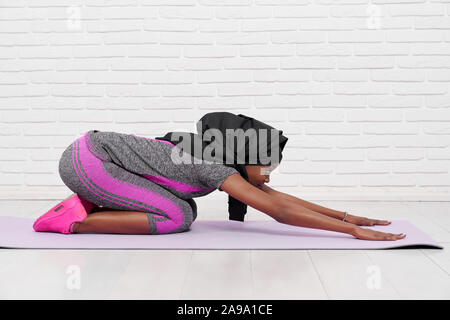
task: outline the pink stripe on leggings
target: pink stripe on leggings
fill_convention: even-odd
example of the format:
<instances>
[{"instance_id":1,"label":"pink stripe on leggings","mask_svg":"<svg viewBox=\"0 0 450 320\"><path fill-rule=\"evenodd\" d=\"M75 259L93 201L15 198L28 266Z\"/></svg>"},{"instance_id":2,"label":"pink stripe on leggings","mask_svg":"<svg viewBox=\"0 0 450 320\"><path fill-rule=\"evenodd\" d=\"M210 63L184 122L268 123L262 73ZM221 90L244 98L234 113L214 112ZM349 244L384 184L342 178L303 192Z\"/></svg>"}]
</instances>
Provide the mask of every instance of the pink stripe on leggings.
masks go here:
<instances>
[{"instance_id":1,"label":"pink stripe on leggings","mask_svg":"<svg viewBox=\"0 0 450 320\"><path fill-rule=\"evenodd\" d=\"M142 207L140 208L142 208L146 210L150 210L148 208L134 203L130 201L125 200L109 195L108 196L115 199L135 205L133 206L131 206L127 205L120 202L116 202L100 195L105 193L103 192L94 186L88 181L87 181L78 165L77 159L77 155L79 151L78 148L78 141L73 142L73 165L77 175L79 179L85 186L88 189L94 194L99 197L108 201L124 206L134 209L137 209L134 206Z\"/></svg>"},{"instance_id":2,"label":"pink stripe on leggings","mask_svg":"<svg viewBox=\"0 0 450 320\"><path fill-rule=\"evenodd\" d=\"M161 176L155 176L144 174L140 175L156 183L164 185L169 187L177 191L185 193L206 192L212 191L217 188L214 187L209 189L204 189L200 188L178 181L169 179L165 177ZM140 138L145 138L145 139L167 143L173 146L177 146L169 141L161 140L138 136L134 134L129 135L134 136Z\"/></svg>"},{"instance_id":3,"label":"pink stripe on leggings","mask_svg":"<svg viewBox=\"0 0 450 320\"><path fill-rule=\"evenodd\" d=\"M87 175L92 181L110 193L126 197L156 207L164 212L169 216L170 220L162 221L156 221L157 233L169 233L181 226L184 222L184 213L178 205L169 199L153 191L115 178L109 174L103 166L102 161L93 155L88 149L86 139L86 133L83 137L74 142L74 153L73 155L74 167L80 180L91 192L103 199L131 208L133 207L114 201L104 197L104 193L82 177L83 173L78 168L76 161L77 152L79 152L80 158L80 163ZM146 213L149 209L134 203L106 194L109 197L132 204L143 208ZM75 147L78 142L78 148Z\"/></svg>"},{"instance_id":4,"label":"pink stripe on leggings","mask_svg":"<svg viewBox=\"0 0 450 320\"><path fill-rule=\"evenodd\" d=\"M200 188L184 183L174 180L172 180L162 176L155 176L144 174L142 174L142 176L156 183L160 184L165 185L175 190L185 193L206 192L213 190L215 187L208 189L204 189Z\"/></svg>"}]
</instances>

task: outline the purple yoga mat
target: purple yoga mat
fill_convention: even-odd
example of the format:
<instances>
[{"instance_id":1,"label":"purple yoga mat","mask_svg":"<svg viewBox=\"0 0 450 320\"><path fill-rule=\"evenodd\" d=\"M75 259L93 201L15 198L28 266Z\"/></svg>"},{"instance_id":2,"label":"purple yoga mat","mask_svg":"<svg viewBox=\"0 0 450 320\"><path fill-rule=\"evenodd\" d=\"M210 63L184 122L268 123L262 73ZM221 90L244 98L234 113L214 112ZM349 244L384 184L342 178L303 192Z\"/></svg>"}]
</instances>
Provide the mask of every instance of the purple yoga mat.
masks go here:
<instances>
[{"instance_id":1,"label":"purple yoga mat","mask_svg":"<svg viewBox=\"0 0 450 320\"><path fill-rule=\"evenodd\" d=\"M393 220L391 224L386 226L363 227L385 232L398 233L406 233L406 237L402 240L390 241L381 241L361 240L347 234L323 230L299 227L279 223L275 221L233 221L197 220L191 226L190 230L181 233L150 235L83 234L74 234L66 235L57 233L35 232L32 227L35 219L15 217L0 216L0 248L35 248L58 249L384 249L411 246L420 246L433 247L442 249L443 247L411 223L405 220Z\"/></svg>"}]
</instances>

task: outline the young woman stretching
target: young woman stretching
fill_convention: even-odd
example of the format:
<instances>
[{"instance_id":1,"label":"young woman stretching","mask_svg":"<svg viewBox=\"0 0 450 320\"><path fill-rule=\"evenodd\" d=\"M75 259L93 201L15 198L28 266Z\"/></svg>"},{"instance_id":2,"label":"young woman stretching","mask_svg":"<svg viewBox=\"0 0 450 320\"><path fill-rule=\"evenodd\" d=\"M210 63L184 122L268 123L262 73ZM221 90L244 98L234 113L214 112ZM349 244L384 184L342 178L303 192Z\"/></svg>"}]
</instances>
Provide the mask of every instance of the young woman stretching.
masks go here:
<instances>
[{"instance_id":1,"label":"young woman stretching","mask_svg":"<svg viewBox=\"0 0 450 320\"><path fill-rule=\"evenodd\" d=\"M244 165L248 175L248 181L242 177L238 170L220 163L187 163L175 164L171 157L172 148L179 148L173 143L159 139L144 138L129 134L91 130L68 146L61 156L59 164L59 173L66 186L75 193L55 206L34 223L34 230L40 232L80 233L159 234L186 232L197 217L197 207L193 198L207 195L217 189L224 191L234 198L270 216L280 223L304 227L328 230L350 234L357 238L367 240L395 240L405 238L404 234L394 234L375 231L359 226L388 225L389 221L359 217L323 207L275 190L266 185L270 180L270 173L277 167L278 163L267 165Z\"/></svg>"}]
</instances>

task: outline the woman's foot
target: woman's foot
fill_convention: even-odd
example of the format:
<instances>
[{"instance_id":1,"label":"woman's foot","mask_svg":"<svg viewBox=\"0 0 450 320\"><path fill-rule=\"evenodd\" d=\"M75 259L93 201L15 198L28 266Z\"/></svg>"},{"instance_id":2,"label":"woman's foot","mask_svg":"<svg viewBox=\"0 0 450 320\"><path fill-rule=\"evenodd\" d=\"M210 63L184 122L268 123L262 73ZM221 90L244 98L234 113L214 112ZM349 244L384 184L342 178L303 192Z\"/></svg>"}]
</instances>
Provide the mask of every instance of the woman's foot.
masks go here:
<instances>
[{"instance_id":1,"label":"woman's foot","mask_svg":"<svg viewBox=\"0 0 450 320\"><path fill-rule=\"evenodd\" d=\"M67 198L36 220L33 226L34 230L38 232L57 232L65 234L73 233L72 227L74 223L84 220L86 217L93 209L96 205L86 200L81 198L76 194L73 194Z\"/></svg>"}]
</instances>

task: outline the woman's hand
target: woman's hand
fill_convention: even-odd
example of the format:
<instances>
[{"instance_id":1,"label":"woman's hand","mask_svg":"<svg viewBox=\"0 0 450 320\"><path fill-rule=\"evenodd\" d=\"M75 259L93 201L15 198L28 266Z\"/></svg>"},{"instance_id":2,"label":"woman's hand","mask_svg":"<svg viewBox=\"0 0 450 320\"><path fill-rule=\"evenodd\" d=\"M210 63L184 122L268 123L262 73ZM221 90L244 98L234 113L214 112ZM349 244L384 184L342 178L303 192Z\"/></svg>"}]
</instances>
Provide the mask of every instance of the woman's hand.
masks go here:
<instances>
[{"instance_id":1,"label":"woman's hand","mask_svg":"<svg viewBox=\"0 0 450 320\"><path fill-rule=\"evenodd\" d=\"M388 225L392 222L386 220L382 220L372 219L364 217L355 216L353 215L347 214L347 216L345 220L345 222L351 223L360 226L364 226L383 225Z\"/></svg>"},{"instance_id":2,"label":"woman's hand","mask_svg":"<svg viewBox=\"0 0 450 320\"><path fill-rule=\"evenodd\" d=\"M357 238L359 239L366 240L397 240L402 239L407 235L405 234L398 234L386 233L358 227L354 229L354 230L351 234Z\"/></svg>"}]
</instances>

